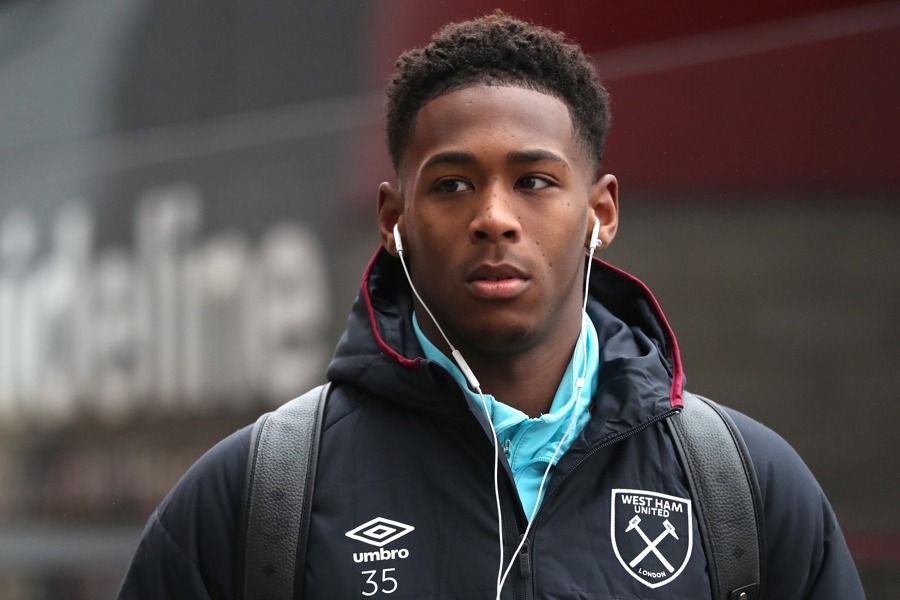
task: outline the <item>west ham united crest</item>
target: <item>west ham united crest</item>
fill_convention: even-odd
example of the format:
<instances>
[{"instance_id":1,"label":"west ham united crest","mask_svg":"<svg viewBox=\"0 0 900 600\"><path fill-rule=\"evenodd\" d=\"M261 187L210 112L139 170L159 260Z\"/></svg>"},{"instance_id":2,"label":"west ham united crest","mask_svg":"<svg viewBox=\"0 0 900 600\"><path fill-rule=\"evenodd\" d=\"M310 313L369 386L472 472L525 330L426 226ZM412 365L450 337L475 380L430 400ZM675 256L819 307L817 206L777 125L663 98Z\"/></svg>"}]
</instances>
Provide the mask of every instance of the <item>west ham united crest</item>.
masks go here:
<instances>
[{"instance_id":1,"label":"west ham united crest","mask_svg":"<svg viewBox=\"0 0 900 600\"><path fill-rule=\"evenodd\" d=\"M691 500L644 490L614 489L612 493L611 512L611 540L614 551L620 563L628 573L650 588L656 588L669 583L679 576L687 564L692 548L692 523Z\"/></svg>"}]
</instances>

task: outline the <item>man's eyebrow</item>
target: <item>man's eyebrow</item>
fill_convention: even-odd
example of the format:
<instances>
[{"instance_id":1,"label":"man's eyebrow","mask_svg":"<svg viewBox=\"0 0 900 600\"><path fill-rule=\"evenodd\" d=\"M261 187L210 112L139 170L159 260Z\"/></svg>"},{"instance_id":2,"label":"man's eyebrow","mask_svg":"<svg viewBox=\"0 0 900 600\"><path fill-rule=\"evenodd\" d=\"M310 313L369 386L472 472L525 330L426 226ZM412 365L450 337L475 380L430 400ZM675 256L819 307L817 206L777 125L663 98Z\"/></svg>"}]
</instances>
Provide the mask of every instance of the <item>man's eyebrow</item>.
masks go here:
<instances>
[{"instance_id":1,"label":"man's eyebrow","mask_svg":"<svg viewBox=\"0 0 900 600\"><path fill-rule=\"evenodd\" d=\"M426 169L439 164L464 165L469 165L477 163L477 158L473 153L465 151L444 151L433 155L423 164L422 169Z\"/></svg>"},{"instance_id":2,"label":"man's eyebrow","mask_svg":"<svg viewBox=\"0 0 900 600\"><path fill-rule=\"evenodd\" d=\"M507 155L507 161L516 164L525 164L548 160L558 163L567 168L570 164L558 154L548 150L539 149L531 150L512 150ZM437 153L428 158L421 168L425 169L439 164L462 165L478 164L478 159L474 153L460 150L449 150Z\"/></svg>"},{"instance_id":3,"label":"man's eyebrow","mask_svg":"<svg viewBox=\"0 0 900 600\"><path fill-rule=\"evenodd\" d=\"M548 160L558 163L568 168L569 164L563 157L549 150L537 149L532 150L516 150L512 151L507 154L507 160L512 163L524 164Z\"/></svg>"}]
</instances>

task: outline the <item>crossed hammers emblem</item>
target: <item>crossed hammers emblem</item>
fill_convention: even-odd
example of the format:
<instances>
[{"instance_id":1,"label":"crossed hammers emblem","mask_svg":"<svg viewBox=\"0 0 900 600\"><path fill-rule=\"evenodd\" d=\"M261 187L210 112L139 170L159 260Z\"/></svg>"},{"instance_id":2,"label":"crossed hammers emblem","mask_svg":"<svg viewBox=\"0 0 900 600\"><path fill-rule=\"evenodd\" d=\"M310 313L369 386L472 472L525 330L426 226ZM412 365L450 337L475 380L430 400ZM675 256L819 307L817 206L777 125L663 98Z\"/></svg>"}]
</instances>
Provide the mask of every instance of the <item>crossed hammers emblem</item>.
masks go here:
<instances>
[{"instance_id":1,"label":"crossed hammers emblem","mask_svg":"<svg viewBox=\"0 0 900 600\"><path fill-rule=\"evenodd\" d=\"M637 514L629 522L628 526L625 531L636 530L641 537L646 542L647 547L636 556L632 560L628 565L633 568L641 562L649 553L653 552L669 572L674 572L675 568L670 563L657 548L657 547L666 536L670 535L676 539L679 539L674 527L668 520L663 521L664 531L651 541L639 526L641 519Z\"/></svg>"}]
</instances>

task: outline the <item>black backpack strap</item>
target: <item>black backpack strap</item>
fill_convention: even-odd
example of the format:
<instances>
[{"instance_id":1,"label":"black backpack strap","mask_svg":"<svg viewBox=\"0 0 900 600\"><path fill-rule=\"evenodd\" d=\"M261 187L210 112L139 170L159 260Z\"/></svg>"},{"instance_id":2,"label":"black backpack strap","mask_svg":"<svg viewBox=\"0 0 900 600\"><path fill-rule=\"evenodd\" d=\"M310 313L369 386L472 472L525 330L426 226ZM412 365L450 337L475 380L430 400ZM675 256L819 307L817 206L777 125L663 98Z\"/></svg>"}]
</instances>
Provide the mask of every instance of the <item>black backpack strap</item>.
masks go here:
<instances>
[{"instance_id":1,"label":"black backpack strap","mask_svg":"<svg viewBox=\"0 0 900 600\"><path fill-rule=\"evenodd\" d=\"M251 600L259 598L289 600L302 598L304 565L322 417L330 385L324 384L258 418L253 430L248 458L244 509L238 531L235 596L237 600Z\"/></svg>"},{"instance_id":2,"label":"black backpack strap","mask_svg":"<svg viewBox=\"0 0 900 600\"><path fill-rule=\"evenodd\" d=\"M757 480L750 457L741 435L731 418L711 400L684 392L684 409L679 414L667 420L691 491L703 546L706 556L713 600L756 600L762 596L764 553L764 538L762 502Z\"/></svg>"}]
</instances>

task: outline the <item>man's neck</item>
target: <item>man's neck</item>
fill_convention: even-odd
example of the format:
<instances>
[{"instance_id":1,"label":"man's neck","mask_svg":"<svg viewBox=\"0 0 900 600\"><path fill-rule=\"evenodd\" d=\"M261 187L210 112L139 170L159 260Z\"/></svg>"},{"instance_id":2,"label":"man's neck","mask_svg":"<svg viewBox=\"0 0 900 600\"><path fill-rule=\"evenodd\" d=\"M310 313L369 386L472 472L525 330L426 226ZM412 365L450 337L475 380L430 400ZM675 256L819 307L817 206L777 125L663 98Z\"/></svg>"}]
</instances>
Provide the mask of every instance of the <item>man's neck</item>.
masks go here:
<instances>
[{"instance_id":1,"label":"man's neck","mask_svg":"<svg viewBox=\"0 0 900 600\"><path fill-rule=\"evenodd\" d=\"M484 393L490 393L499 401L521 411L532 418L536 418L550 411L551 404L572 357L574 346L577 340L577 335L570 345L556 349L541 349L498 359L495 355L488 360L479 360L476 355L466 360L479 379Z\"/></svg>"},{"instance_id":2,"label":"man's neck","mask_svg":"<svg viewBox=\"0 0 900 600\"><path fill-rule=\"evenodd\" d=\"M558 388L572 358L574 349L581 332L580 312L578 322L558 329L568 333L554 336L535 346L506 354L480 351L477 347L458 343L457 348L479 381L483 393L492 395L497 400L520 411L533 418L548 413ZM417 319L423 334L449 358L452 352L426 315L426 320Z\"/></svg>"}]
</instances>

